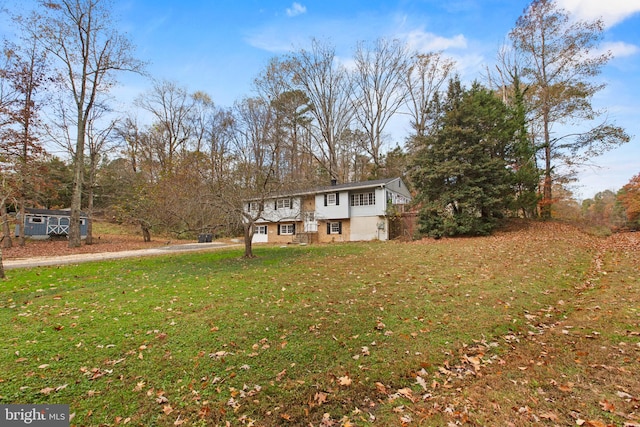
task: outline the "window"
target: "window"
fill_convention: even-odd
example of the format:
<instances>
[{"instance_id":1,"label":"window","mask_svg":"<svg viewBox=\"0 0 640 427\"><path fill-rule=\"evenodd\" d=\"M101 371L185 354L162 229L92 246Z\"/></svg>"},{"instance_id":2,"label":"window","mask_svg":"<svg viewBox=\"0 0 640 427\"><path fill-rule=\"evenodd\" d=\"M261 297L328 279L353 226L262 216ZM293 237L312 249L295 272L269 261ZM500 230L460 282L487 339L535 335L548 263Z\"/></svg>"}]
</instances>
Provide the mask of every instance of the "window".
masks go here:
<instances>
[{"instance_id":1,"label":"window","mask_svg":"<svg viewBox=\"0 0 640 427\"><path fill-rule=\"evenodd\" d=\"M260 203L256 201L252 201L254 202L249 202L249 211L252 212L257 212L260 208Z\"/></svg>"},{"instance_id":2,"label":"window","mask_svg":"<svg viewBox=\"0 0 640 427\"><path fill-rule=\"evenodd\" d=\"M259 226L255 226L254 233L255 234L267 235L267 225L257 225Z\"/></svg>"},{"instance_id":3,"label":"window","mask_svg":"<svg viewBox=\"0 0 640 427\"><path fill-rule=\"evenodd\" d=\"M369 193L359 193L351 195L351 206L360 206L375 205L375 195L374 191Z\"/></svg>"},{"instance_id":4,"label":"window","mask_svg":"<svg viewBox=\"0 0 640 427\"><path fill-rule=\"evenodd\" d=\"M339 193L329 193L324 195L324 205L327 206L336 206L340 204L339 197Z\"/></svg>"},{"instance_id":5,"label":"window","mask_svg":"<svg viewBox=\"0 0 640 427\"><path fill-rule=\"evenodd\" d=\"M327 225L327 234L342 234L342 223L340 222L328 222Z\"/></svg>"},{"instance_id":6,"label":"window","mask_svg":"<svg viewBox=\"0 0 640 427\"><path fill-rule=\"evenodd\" d=\"M41 217L29 217L29 223L43 223L43 218Z\"/></svg>"},{"instance_id":7,"label":"window","mask_svg":"<svg viewBox=\"0 0 640 427\"><path fill-rule=\"evenodd\" d=\"M284 209L291 208L292 202L291 204L291 199L287 199L277 199L275 205L276 209Z\"/></svg>"},{"instance_id":8,"label":"window","mask_svg":"<svg viewBox=\"0 0 640 427\"><path fill-rule=\"evenodd\" d=\"M295 225L293 224L280 224L278 230L279 228L279 234L282 235L291 235L295 234Z\"/></svg>"}]
</instances>

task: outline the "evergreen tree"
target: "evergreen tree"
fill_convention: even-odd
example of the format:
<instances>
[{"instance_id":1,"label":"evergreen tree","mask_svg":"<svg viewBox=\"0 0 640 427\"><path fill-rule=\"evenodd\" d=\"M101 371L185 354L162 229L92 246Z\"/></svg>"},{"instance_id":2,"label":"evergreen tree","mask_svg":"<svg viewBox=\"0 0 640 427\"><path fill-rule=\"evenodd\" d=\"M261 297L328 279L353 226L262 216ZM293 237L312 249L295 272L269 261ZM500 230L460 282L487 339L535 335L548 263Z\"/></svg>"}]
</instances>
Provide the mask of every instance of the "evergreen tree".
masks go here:
<instances>
[{"instance_id":1,"label":"evergreen tree","mask_svg":"<svg viewBox=\"0 0 640 427\"><path fill-rule=\"evenodd\" d=\"M508 166L514 155L514 135L516 131L516 124L509 108L490 91L475 82L470 90L465 90L461 85L458 77L450 81L447 94L440 108L441 113L433 133L417 138L413 141L417 149L411 175L412 180L418 192L418 200L422 205L419 221L420 231L433 237L461 235L488 235L495 227L512 200L512 177Z\"/></svg>"}]
</instances>

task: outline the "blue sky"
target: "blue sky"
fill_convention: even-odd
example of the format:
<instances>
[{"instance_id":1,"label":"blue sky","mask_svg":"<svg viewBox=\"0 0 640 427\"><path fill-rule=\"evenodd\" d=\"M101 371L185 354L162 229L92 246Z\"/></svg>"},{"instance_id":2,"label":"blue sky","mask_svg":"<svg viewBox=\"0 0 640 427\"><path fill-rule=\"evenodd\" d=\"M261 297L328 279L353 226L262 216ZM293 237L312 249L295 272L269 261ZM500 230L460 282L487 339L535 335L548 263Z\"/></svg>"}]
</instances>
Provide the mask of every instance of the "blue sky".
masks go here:
<instances>
[{"instance_id":1,"label":"blue sky","mask_svg":"<svg viewBox=\"0 0 640 427\"><path fill-rule=\"evenodd\" d=\"M483 71L494 63L497 50L529 2L514 0L296 0L112 0L119 29L127 34L136 47L137 57L150 63L146 69L153 78L171 80L189 89L206 91L219 106L231 106L235 101L252 94L252 83L271 57L308 45L312 37L332 43L341 59L348 62L356 42L381 37L405 40L414 48L425 52L440 50L457 61L457 71L465 82L482 78ZM631 142L595 160L598 167L586 169L575 189L576 197L592 197L596 192L608 189L617 190L640 172L640 0L558 0L559 4L577 18L588 19L603 17L607 26L603 44L616 55L599 78L609 85L594 100L594 106L608 109L608 118L626 129L633 138ZM151 87L149 81L137 76L121 77L122 86L112 92L120 101L127 102ZM390 130L393 140L401 143L409 133L408 125L399 121Z\"/></svg>"}]
</instances>

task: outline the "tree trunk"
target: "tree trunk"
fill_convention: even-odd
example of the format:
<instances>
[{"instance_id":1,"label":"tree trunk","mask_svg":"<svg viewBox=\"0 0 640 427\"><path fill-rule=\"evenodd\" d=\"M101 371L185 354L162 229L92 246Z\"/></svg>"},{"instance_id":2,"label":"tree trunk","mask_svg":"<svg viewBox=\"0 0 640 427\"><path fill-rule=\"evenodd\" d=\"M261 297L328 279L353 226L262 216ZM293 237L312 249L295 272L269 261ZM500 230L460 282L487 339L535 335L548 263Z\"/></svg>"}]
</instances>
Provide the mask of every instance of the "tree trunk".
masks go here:
<instances>
[{"instance_id":1,"label":"tree trunk","mask_svg":"<svg viewBox=\"0 0 640 427\"><path fill-rule=\"evenodd\" d=\"M2 241L2 248L11 248L12 246L11 231L8 219L6 204L2 203L1 211L3 236ZM0 256L1 258L1 253Z\"/></svg>"},{"instance_id":2,"label":"tree trunk","mask_svg":"<svg viewBox=\"0 0 640 427\"><path fill-rule=\"evenodd\" d=\"M255 257L252 251L253 224L252 222L247 222L244 227L244 239L245 247L244 258L253 258Z\"/></svg>"},{"instance_id":3,"label":"tree trunk","mask_svg":"<svg viewBox=\"0 0 640 427\"><path fill-rule=\"evenodd\" d=\"M545 173L543 187L543 194L541 210L541 217L544 219L551 219L551 211L553 199L552 198L552 178L551 171L552 173L551 160L551 151L550 146L548 143L545 148Z\"/></svg>"},{"instance_id":4,"label":"tree trunk","mask_svg":"<svg viewBox=\"0 0 640 427\"><path fill-rule=\"evenodd\" d=\"M542 116L544 133L545 163L545 173L543 187L543 194L541 210L541 215L542 219L551 219L552 195L552 182L551 145L549 127L549 115L548 108L544 107Z\"/></svg>"},{"instance_id":5,"label":"tree trunk","mask_svg":"<svg viewBox=\"0 0 640 427\"><path fill-rule=\"evenodd\" d=\"M24 198L22 196L18 202L18 211L16 220L19 225L18 244L20 247L24 247L26 243L24 226L25 224L25 217L26 215Z\"/></svg>"},{"instance_id":6,"label":"tree trunk","mask_svg":"<svg viewBox=\"0 0 640 427\"><path fill-rule=\"evenodd\" d=\"M0 246L0 279L4 279L6 277L3 264L3 261L2 250Z\"/></svg>"},{"instance_id":7,"label":"tree trunk","mask_svg":"<svg viewBox=\"0 0 640 427\"><path fill-rule=\"evenodd\" d=\"M140 224L143 236L143 241L146 242L150 242L151 240L150 227L145 221L141 220L139 222Z\"/></svg>"},{"instance_id":8,"label":"tree trunk","mask_svg":"<svg viewBox=\"0 0 640 427\"><path fill-rule=\"evenodd\" d=\"M80 111L79 111L76 148L74 156L74 171L73 190L71 204L71 209L69 233L69 241L68 245L70 248L81 247L81 242L80 217L84 171L84 146L85 122Z\"/></svg>"},{"instance_id":9,"label":"tree trunk","mask_svg":"<svg viewBox=\"0 0 640 427\"><path fill-rule=\"evenodd\" d=\"M87 198L88 202L87 211L87 234L85 240L85 245L92 245L93 243L92 229L93 223L93 186L90 182Z\"/></svg>"}]
</instances>

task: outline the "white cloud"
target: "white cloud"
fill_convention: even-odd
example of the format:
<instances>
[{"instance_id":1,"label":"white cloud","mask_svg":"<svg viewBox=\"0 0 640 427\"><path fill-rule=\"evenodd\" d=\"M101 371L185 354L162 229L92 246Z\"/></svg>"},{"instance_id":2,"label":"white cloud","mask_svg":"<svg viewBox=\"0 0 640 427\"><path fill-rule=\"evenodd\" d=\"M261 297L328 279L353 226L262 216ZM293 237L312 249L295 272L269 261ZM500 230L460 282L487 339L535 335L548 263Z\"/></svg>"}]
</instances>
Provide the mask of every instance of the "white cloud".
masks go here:
<instances>
[{"instance_id":1,"label":"white cloud","mask_svg":"<svg viewBox=\"0 0 640 427\"><path fill-rule=\"evenodd\" d=\"M640 48L635 45L623 42L611 42L609 43L604 43L602 47L606 51L610 51L616 58L632 56L640 52Z\"/></svg>"},{"instance_id":2,"label":"white cloud","mask_svg":"<svg viewBox=\"0 0 640 427\"><path fill-rule=\"evenodd\" d=\"M286 12L287 16L292 17L306 13L307 8L299 3L295 2L294 2L291 7L286 9Z\"/></svg>"},{"instance_id":3,"label":"white cloud","mask_svg":"<svg viewBox=\"0 0 640 427\"><path fill-rule=\"evenodd\" d=\"M440 51L455 48L459 48L463 49L467 47L467 41L465 37L460 34L450 38L443 37L423 30L414 30L400 36L405 39L410 49L420 52L425 52Z\"/></svg>"},{"instance_id":4,"label":"white cloud","mask_svg":"<svg viewBox=\"0 0 640 427\"><path fill-rule=\"evenodd\" d=\"M558 0L558 5L576 16L576 18L584 20L593 20L602 18L606 26L610 27L618 23L635 14L640 12L640 0L634 0Z\"/></svg>"}]
</instances>

